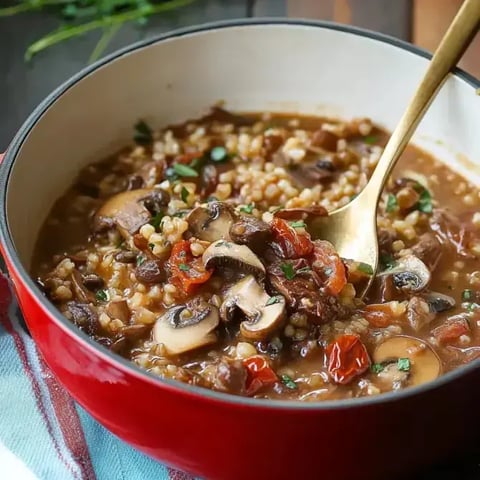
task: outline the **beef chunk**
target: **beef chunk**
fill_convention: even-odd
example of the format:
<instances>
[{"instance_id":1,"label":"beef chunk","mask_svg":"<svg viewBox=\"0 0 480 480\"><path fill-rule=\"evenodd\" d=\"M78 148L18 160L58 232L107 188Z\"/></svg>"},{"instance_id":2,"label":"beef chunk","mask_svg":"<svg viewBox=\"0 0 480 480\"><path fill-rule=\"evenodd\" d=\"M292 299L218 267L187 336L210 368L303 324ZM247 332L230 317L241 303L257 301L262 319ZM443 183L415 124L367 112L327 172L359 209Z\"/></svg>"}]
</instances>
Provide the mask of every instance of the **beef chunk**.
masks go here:
<instances>
[{"instance_id":1,"label":"beef chunk","mask_svg":"<svg viewBox=\"0 0 480 480\"><path fill-rule=\"evenodd\" d=\"M412 248L412 253L425 263L432 272L436 267L441 257L442 253L442 248L441 244L435 235L430 232L428 232L422 235L421 235L417 243Z\"/></svg>"},{"instance_id":2,"label":"beef chunk","mask_svg":"<svg viewBox=\"0 0 480 480\"><path fill-rule=\"evenodd\" d=\"M224 360L219 363L217 367L216 383L216 387L220 390L236 394L245 394L245 389L247 377L247 371L240 360Z\"/></svg>"},{"instance_id":3,"label":"beef chunk","mask_svg":"<svg viewBox=\"0 0 480 480\"><path fill-rule=\"evenodd\" d=\"M254 253L262 253L265 249L271 238L272 234L270 227L267 223L252 216L242 216L239 220L232 224L229 231L230 236L233 241L238 244L247 245Z\"/></svg>"},{"instance_id":4,"label":"beef chunk","mask_svg":"<svg viewBox=\"0 0 480 480\"><path fill-rule=\"evenodd\" d=\"M99 327L98 316L94 309L90 305L72 301L67 303L67 313L70 317L74 324L83 331L90 336L96 335Z\"/></svg>"}]
</instances>

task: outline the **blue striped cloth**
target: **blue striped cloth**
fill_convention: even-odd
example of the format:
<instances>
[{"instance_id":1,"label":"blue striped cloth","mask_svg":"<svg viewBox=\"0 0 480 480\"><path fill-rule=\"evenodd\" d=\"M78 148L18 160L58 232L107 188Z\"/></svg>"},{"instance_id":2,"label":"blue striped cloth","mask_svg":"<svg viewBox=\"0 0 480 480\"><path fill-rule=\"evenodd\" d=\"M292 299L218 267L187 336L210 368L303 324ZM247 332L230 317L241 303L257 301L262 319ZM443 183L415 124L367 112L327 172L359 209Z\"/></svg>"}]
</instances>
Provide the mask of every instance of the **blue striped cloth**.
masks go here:
<instances>
[{"instance_id":1,"label":"blue striped cloth","mask_svg":"<svg viewBox=\"0 0 480 480\"><path fill-rule=\"evenodd\" d=\"M162 465L135 450L111 434L78 406L56 380L40 356L33 342L20 326L18 309L12 299L8 280L0 273L0 480L7 480L151 480L193 480L190 476Z\"/></svg>"}]
</instances>

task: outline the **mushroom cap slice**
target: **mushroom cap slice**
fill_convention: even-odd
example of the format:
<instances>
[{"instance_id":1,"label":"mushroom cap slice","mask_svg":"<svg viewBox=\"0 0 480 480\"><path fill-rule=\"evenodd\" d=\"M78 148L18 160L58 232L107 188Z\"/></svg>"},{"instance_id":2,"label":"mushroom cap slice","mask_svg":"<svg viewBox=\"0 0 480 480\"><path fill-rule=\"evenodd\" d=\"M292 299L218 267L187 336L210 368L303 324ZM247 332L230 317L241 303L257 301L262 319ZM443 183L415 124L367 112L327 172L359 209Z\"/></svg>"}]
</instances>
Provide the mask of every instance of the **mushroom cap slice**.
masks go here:
<instances>
[{"instance_id":1,"label":"mushroom cap slice","mask_svg":"<svg viewBox=\"0 0 480 480\"><path fill-rule=\"evenodd\" d=\"M454 298L450 296L437 292L431 291L424 295L424 298L428 304L431 312L436 313L443 312L451 309L455 307L456 303Z\"/></svg>"},{"instance_id":2,"label":"mushroom cap slice","mask_svg":"<svg viewBox=\"0 0 480 480\"><path fill-rule=\"evenodd\" d=\"M376 348L373 355L373 361L380 364L395 361L401 358L408 358L410 361L410 367L409 386L417 385L431 381L438 377L441 373L442 368L440 359L430 346L420 340L413 337L405 336L394 336L387 339Z\"/></svg>"},{"instance_id":3,"label":"mushroom cap slice","mask_svg":"<svg viewBox=\"0 0 480 480\"><path fill-rule=\"evenodd\" d=\"M210 202L207 204L201 205L193 209L185 219L189 225L189 230L192 235L201 240L212 242L222 239L230 240L229 230L234 221L234 213L232 208L227 204L220 202Z\"/></svg>"},{"instance_id":4,"label":"mushroom cap slice","mask_svg":"<svg viewBox=\"0 0 480 480\"><path fill-rule=\"evenodd\" d=\"M243 272L250 273L261 279L265 277L266 270L263 264L250 248L245 245L240 245L224 240L218 240L210 245L205 251L202 258L206 269L226 267L234 269Z\"/></svg>"},{"instance_id":5,"label":"mushroom cap slice","mask_svg":"<svg viewBox=\"0 0 480 480\"><path fill-rule=\"evenodd\" d=\"M161 317L157 319L152 331L153 340L164 345L169 354L176 355L217 342L217 336L214 331L219 323L219 316L218 309L214 306L202 300L200 300L189 305L178 305L171 308L164 313Z\"/></svg>"},{"instance_id":6,"label":"mushroom cap slice","mask_svg":"<svg viewBox=\"0 0 480 480\"><path fill-rule=\"evenodd\" d=\"M286 312L286 305L285 298L281 295L270 297L252 275L248 275L231 287L227 292L223 304L221 305L220 312L221 317L227 321L231 320L237 308L242 311L246 318L240 325L240 331L245 338L256 340L264 340L273 334L280 326L285 318Z\"/></svg>"},{"instance_id":7,"label":"mushroom cap slice","mask_svg":"<svg viewBox=\"0 0 480 480\"><path fill-rule=\"evenodd\" d=\"M94 218L94 223L100 223L102 218L107 217L112 219L115 223L121 234L124 238L128 239L150 220L151 214L141 201L153 191L150 189L138 189L136 190L126 191L113 196L106 201L96 212Z\"/></svg>"},{"instance_id":8,"label":"mushroom cap slice","mask_svg":"<svg viewBox=\"0 0 480 480\"><path fill-rule=\"evenodd\" d=\"M427 288L431 280L431 273L430 271L423 261L414 255L407 255L398 261L398 265L391 269L380 273L378 276L392 275L394 285L399 289L406 293L414 293L419 292Z\"/></svg>"}]
</instances>

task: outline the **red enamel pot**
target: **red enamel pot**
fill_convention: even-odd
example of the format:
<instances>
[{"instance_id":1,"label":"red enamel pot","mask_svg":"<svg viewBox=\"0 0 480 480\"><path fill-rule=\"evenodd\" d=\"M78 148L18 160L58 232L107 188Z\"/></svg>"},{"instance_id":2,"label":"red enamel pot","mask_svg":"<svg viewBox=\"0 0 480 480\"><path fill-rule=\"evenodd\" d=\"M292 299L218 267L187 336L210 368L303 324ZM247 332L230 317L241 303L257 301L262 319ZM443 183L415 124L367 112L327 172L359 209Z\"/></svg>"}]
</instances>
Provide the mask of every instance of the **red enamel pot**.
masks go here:
<instances>
[{"instance_id":1,"label":"red enamel pot","mask_svg":"<svg viewBox=\"0 0 480 480\"><path fill-rule=\"evenodd\" d=\"M260 20L220 23L181 30L128 48L82 71L49 96L31 115L10 145L1 166L1 248L30 332L55 375L80 405L117 436L156 459L206 479L222 480L291 479L377 479L415 470L464 448L479 431L480 363L476 361L427 384L395 393L368 398L312 403L255 400L226 395L154 377L96 344L60 315L44 297L28 273L38 232L55 199L65 190L81 167L114 151L130 137L132 124L140 117L157 126L194 117L219 100L225 100L229 109L251 111L270 110L346 116L368 116L384 127L393 128L424 70L429 56L410 45L382 35L340 25L286 20ZM449 79L421 125L415 141L476 182L473 166L459 161L451 152L459 152L480 163L480 146L476 136L480 122L480 97L474 94L480 83L458 70ZM445 149L435 140L443 140Z\"/></svg>"}]
</instances>

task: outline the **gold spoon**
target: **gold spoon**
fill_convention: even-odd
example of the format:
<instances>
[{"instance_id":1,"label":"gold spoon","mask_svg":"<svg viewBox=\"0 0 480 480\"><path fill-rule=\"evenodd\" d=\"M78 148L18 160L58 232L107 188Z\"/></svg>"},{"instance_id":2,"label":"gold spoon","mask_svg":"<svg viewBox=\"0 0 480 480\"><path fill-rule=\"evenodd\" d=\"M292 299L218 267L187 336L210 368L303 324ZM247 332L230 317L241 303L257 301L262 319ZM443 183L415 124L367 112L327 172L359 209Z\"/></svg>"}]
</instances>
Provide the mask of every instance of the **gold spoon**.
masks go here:
<instances>
[{"instance_id":1,"label":"gold spoon","mask_svg":"<svg viewBox=\"0 0 480 480\"><path fill-rule=\"evenodd\" d=\"M363 297L370 286L377 270L379 256L376 223L376 211L382 191L394 166L407 145L416 128L441 87L451 69L454 68L480 27L480 0L466 0L455 17L436 51L420 84L388 142L369 182L359 195L347 205L336 210L327 217L318 218L312 221L309 229L313 237L330 241L342 258L361 262L370 265L373 273L363 291L358 293Z\"/></svg>"}]
</instances>

